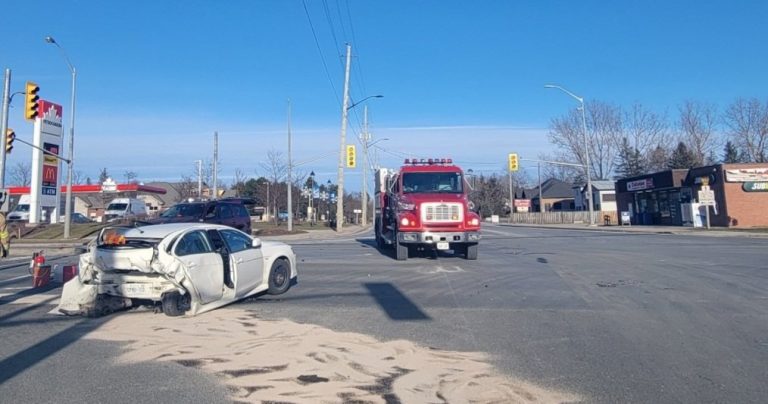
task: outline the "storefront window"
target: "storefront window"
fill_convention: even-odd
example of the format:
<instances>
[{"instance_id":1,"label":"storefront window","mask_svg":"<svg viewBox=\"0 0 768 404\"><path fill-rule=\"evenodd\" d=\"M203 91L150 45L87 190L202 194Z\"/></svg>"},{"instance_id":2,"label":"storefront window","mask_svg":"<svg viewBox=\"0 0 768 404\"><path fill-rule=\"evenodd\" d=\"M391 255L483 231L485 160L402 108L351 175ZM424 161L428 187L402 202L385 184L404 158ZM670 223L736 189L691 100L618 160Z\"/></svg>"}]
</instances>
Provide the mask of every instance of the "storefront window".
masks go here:
<instances>
[{"instance_id":1,"label":"storefront window","mask_svg":"<svg viewBox=\"0 0 768 404\"><path fill-rule=\"evenodd\" d=\"M670 217L670 209L668 197L668 193L666 191L662 191L658 193L658 198L659 212L662 217Z\"/></svg>"}]
</instances>

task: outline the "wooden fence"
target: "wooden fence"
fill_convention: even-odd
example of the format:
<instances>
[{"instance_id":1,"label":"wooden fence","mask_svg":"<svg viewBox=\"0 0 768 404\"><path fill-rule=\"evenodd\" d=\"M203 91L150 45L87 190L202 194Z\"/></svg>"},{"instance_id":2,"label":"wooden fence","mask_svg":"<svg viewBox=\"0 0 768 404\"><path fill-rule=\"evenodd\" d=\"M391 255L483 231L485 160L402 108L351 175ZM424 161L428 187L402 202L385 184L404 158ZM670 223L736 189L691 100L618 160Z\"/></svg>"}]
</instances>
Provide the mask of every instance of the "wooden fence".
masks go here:
<instances>
[{"instance_id":1,"label":"wooden fence","mask_svg":"<svg viewBox=\"0 0 768 404\"><path fill-rule=\"evenodd\" d=\"M589 222L589 211L558 211L556 212L546 212L514 213L511 217L507 216L499 217L499 222L504 223L531 224L574 224L583 223L585 224ZM618 216L616 211L594 211L595 224L602 225L606 224L614 225L618 225Z\"/></svg>"}]
</instances>

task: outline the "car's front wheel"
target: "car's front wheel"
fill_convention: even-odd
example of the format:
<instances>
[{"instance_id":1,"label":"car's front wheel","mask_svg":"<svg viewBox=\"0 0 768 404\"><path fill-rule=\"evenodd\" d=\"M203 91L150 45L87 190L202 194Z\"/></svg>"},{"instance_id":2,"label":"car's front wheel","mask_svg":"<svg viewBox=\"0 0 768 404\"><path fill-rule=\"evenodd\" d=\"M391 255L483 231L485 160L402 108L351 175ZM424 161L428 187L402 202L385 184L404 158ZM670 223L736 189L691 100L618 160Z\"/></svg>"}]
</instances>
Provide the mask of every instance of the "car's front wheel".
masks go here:
<instances>
[{"instance_id":1,"label":"car's front wheel","mask_svg":"<svg viewBox=\"0 0 768 404\"><path fill-rule=\"evenodd\" d=\"M269 276L268 294L273 295L277 295L285 293L290 287L290 276L291 270L289 261L285 259L277 259L272 265Z\"/></svg>"}]
</instances>

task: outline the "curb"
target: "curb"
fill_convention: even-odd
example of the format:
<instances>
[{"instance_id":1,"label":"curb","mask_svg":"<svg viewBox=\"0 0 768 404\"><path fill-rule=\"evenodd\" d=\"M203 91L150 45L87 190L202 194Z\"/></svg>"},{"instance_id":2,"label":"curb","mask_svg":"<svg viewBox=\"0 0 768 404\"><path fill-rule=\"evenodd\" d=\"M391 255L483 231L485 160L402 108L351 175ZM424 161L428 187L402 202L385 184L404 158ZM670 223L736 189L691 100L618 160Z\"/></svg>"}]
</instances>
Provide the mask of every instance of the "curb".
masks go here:
<instances>
[{"instance_id":1,"label":"curb","mask_svg":"<svg viewBox=\"0 0 768 404\"><path fill-rule=\"evenodd\" d=\"M667 234L682 235L705 236L737 237L754 238L768 238L768 233L761 233L745 231L731 231L719 229L699 229L684 227L677 228L671 227L667 227L659 228L651 226L636 226L632 227L624 226L599 226L577 225L570 226L566 225L544 225L528 224L506 223L498 223L497 226L549 229L554 229L584 231L617 232L631 234Z\"/></svg>"}]
</instances>

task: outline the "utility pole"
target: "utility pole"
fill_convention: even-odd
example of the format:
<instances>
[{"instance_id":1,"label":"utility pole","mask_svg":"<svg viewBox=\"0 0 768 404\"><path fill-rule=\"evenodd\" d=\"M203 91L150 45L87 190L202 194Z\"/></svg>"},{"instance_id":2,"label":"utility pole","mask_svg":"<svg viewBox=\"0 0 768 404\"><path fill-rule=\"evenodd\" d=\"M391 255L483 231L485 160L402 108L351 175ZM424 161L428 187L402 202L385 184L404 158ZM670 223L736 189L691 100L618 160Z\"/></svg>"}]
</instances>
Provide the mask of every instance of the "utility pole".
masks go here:
<instances>
[{"instance_id":1,"label":"utility pole","mask_svg":"<svg viewBox=\"0 0 768 404\"><path fill-rule=\"evenodd\" d=\"M337 233L342 231L344 215L343 207L344 189L344 175L345 153L346 132L347 128L349 93L351 58L351 46L348 42L346 46L346 58L345 77L343 95L342 116L340 142L338 172L336 226Z\"/></svg>"},{"instance_id":2,"label":"utility pole","mask_svg":"<svg viewBox=\"0 0 768 404\"><path fill-rule=\"evenodd\" d=\"M364 228L367 224L367 208L368 204L367 191L367 173L368 163L367 159L368 151L368 144L370 139L370 135L368 131L368 109L366 104L364 110L364 123L363 132L361 135L361 142L363 147L362 164L362 190L361 194L362 200L362 217L361 224Z\"/></svg>"},{"instance_id":3,"label":"utility pole","mask_svg":"<svg viewBox=\"0 0 768 404\"><path fill-rule=\"evenodd\" d=\"M217 199L218 197L217 169L218 169L217 165L218 161L218 133L216 130L214 133L214 140L213 163L213 174L212 172L213 180L213 194L211 199Z\"/></svg>"},{"instance_id":4,"label":"utility pole","mask_svg":"<svg viewBox=\"0 0 768 404\"><path fill-rule=\"evenodd\" d=\"M287 228L289 232L292 231L293 223L292 198L292 159L291 136L291 102L288 98L287 113L287 124L288 146L288 167L287 190L287 203L288 207L287 212L288 216L287 221Z\"/></svg>"},{"instance_id":5,"label":"utility pole","mask_svg":"<svg viewBox=\"0 0 768 404\"><path fill-rule=\"evenodd\" d=\"M202 200L202 160L196 160L198 172L198 188L197 197Z\"/></svg>"},{"instance_id":6,"label":"utility pole","mask_svg":"<svg viewBox=\"0 0 768 404\"><path fill-rule=\"evenodd\" d=\"M508 223L511 223L514 211L514 199L515 195L514 194L512 178L512 171L508 171L509 179L509 192L510 198L509 196L510 204L510 214Z\"/></svg>"},{"instance_id":7,"label":"utility pole","mask_svg":"<svg viewBox=\"0 0 768 404\"><path fill-rule=\"evenodd\" d=\"M540 162L537 163L538 178L538 182L539 204L539 224L543 223L543 213L545 212L545 208L542 195L543 195L542 191L541 170Z\"/></svg>"},{"instance_id":8,"label":"utility pole","mask_svg":"<svg viewBox=\"0 0 768 404\"><path fill-rule=\"evenodd\" d=\"M2 140L2 150L0 153L0 188L5 188L6 149L7 142L6 138L7 134L10 97L10 90L11 70L6 68L5 73L2 107L2 115L0 118L0 131Z\"/></svg>"}]
</instances>

